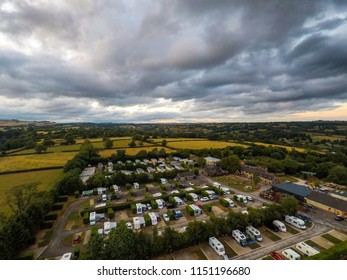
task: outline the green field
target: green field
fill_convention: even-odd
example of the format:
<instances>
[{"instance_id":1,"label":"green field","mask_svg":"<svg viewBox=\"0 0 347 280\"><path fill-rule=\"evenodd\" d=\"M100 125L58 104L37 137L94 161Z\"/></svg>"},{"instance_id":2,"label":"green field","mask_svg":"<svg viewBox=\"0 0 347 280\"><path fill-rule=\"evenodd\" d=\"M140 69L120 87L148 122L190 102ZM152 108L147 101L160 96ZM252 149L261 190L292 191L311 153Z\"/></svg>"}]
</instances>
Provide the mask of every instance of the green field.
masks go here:
<instances>
[{"instance_id":1,"label":"green field","mask_svg":"<svg viewBox=\"0 0 347 280\"><path fill-rule=\"evenodd\" d=\"M166 140L168 142L174 142L191 141L205 141L208 139L204 138L154 138L156 139L152 139L150 140L154 142L155 143L160 143L164 140Z\"/></svg>"},{"instance_id":2,"label":"green field","mask_svg":"<svg viewBox=\"0 0 347 280\"><path fill-rule=\"evenodd\" d=\"M259 187L255 186L254 185L252 181L247 181L249 180L241 178L233 175L227 175L225 176L218 176L213 178L213 180L222 184L241 191L248 192L253 192L259 189Z\"/></svg>"},{"instance_id":3,"label":"green field","mask_svg":"<svg viewBox=\"0 0 347 280\"><path fill-rule=\"evenodd\" d=\"M307 151L306 149L298 147L289 146L281 145L271 144L260 142L248 142L246 143L258 145L260 146L269 147L269 146L283 148L287 150L288 151L296 150L297 151L302 153L306 153Z\"/></svg>"},{"instance_id":4,"label":"green field","mask_svg":"<svg viewBox=\"0 0 347 280\"><path fill-rule=\"evenodd\" d=\"M42 183L38 187L39 190L42 191L51 189L57 181L63 177L62 169L58 169L54 170L50 170L27 172L0 175L0 183L1 181L0 190L0 212L4 212L6 215L12 213L6 202L6 192L10 190L13 186L20 185L32 182L36 182L38 181Z\"/></svg>"},{"instance_id":5,"label":"green field","mask_svg":"<svg viewBox=\"0 0 347 280\"><path fill-rule=\"evenodd\" d=\"M247 147L247 145L240 144L231 142L217 141L204 140L198 141L194 140L196 141L180 141L170 142L169 141L168 146L176 149L206 149L213 148L218 149L229 147L238 146Z\"/></svg>"},{"instance_id":6,"label":"green field","mask_svg":"<svg viewBox=\"0 0 347 280\"><path fill-rule=\"evenodd\" d=\"M50 167L59 166L63 166L66 162L74 157L78 152L68 152L66 153L51 153L41 154L25 155L2 157L0 159L0 168L1 172L12 171L28 170L29 169Z\"/></svg>"}]
</instances>

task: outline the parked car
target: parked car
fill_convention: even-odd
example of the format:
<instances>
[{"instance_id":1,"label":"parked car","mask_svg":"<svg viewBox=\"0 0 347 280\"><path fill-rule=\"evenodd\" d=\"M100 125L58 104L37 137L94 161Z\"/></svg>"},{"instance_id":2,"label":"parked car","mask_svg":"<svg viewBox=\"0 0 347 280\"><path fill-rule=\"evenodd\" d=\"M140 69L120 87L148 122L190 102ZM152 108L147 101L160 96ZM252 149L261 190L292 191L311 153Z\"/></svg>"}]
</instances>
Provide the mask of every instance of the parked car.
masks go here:
<instances>
[{"instance_id":1,"label":"parked car","mask_svg":"<svg viewBox=\"0 0 347 280\"><path fill-rule=\"evenodd\" d=\"M246 196L247 201L253 201L253 198L250 196Z\"/></svg>"},{"instance_id":2,"label":"parked car","mask_svg":"<svg viewBox=\"0 0 347 280\"><path fill-rule=\"evenodd\" d=\"M169 214L164 213L163 215L163 219L168 222L170 221L170 219L168 215Z\"/></svg>"},{"instance_id":3,"label":"parked car","mask_svg":"<svg viewBox=\"0 0 347 280\"><path fill-rule=\"evenodd\" d=\"M343 221L344 219L344 217L340 215L336 215L335 218L336 221Z\"/></svg>"},{"instance_id":4,"label":"parked car","mask_svg":"<svg viewBox=\"0 0 347 280\"><path fill-rule=\"evenodd\" d=\"M132 224L130 223L132 222L127 222L126 225L128 229L132 230L133 228Z\"/></svg>"},{"instance_id":5,"label":"parked car","mask_svg":"<svg viewBox=\"0 0 347 280\"><path fill-rule=\"evenodd\" d=\"M295 216L306 222L307 221L311 221L311 218L308 216L301 214L296 214Z\"/></svg>"},{"instance_id":6,"label":"parked car","mask_svg":"<svg viewBox=\"0 0 347 280\"><path fill-rule=\"evenodd\" d=\"M272 257L276 260L285 260L285 259L280 253L276 252L272 252L270 253L271 257Z\"/></svg>"},{"instance_id":7,"label":"parked car","mask_svg":"<svg viewBox=\"0 0 347 280\"><path fill-rule=\"evenodd\" d=\"M147 210L152 210L152 208L150 204L148 203L146 204Z\"/></svg>"},{"instance_id":8,"label":"parked car","mask_svg":"<svg viewBox=\"0 0 347 280\"><path fill-rule=\"evenodd\" d=\"M200 198L201 203L202 202L205 202L209 200L209 198L207 197L204 197Z\"/></svg>"},{"instance_id":9,"label":"parked car","mask_svg":"<svg viewBox=\"0 0 347 280\"><path fill-rule=\"evenodd\" d=\"M73 239L73 244L79 244L81 240L81 236L79 235L75 235Z\"/></svg>"},{"instance_id":10,"label":"parked car","mask_svg":"<svg viewBox=\"0 0 347 280\"><path fill-rule=\"evenodd\" d=\"M278 226L277 226L271 222L267 223L266 226L270 229L275 232L278 232L279 230Z\"/></svg>"},{"instance_id":11,"label":"parked car","mask_svg":"<svg viewBox=\"0 0 347 280\"><path fill-rule=\"evenodd\" d=\"M193 182L189 182L190 187L191 186L194 186L194 183Z\"/></svg>"},{"instance_id":12,"label":"parked car","mask_svg":"<svg viewBox=\"0 0 347 280\"><path fill-rule=\"evenodd\" d=\"M176 207L175 205L171 204L167 204L166 207L168 209L172 209Z\"/></svg>"}]
</instances>

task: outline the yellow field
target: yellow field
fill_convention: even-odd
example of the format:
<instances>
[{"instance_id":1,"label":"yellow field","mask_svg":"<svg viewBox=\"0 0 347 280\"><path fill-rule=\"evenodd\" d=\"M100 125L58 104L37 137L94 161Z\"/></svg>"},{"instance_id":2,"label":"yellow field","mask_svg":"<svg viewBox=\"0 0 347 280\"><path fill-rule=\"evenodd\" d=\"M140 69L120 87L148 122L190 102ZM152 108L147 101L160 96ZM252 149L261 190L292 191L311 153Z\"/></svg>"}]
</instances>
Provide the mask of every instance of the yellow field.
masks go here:
<instances>
[{"instance_id":1,"label":"yellow field","mask_svg":"<svg viewBox=\"0 0 347 280\"><path fill-rule=\"evenodd\" d=\"M88 140L93 143L96 142L103 142L103 138L95 138L85 139L77 138L79 139L75 139L76 143L77 144L81 144L85 142L87 140ZM131 137L127 136L125 137L110 137L111 140L118 140L131 139Z\"/></svg>"},{"instance_id":2,"label":"yellow field","mask_svg":"<svg viewBox=\"0 0 347 280\"><path fill-rule=\"evenodd\" d=\"M346 139L346 137L341 135L333 135L329 136L323 135L319 135L311 134L311 137L313 141L319 141L324 140L333 141L338 140L342 140Z\"/></svg>"},{"instance_id":3,"label":"yellow field","mask_svg":"<svg viewBox=\"0 0 347 280\"><path fill-rule=\"evenodd\" d=\"M69 160L78 153L76 152L67 152L65 153L51 153L43 154L23 155L7 157L0 157L0 170L4 172L5 171L26 170L34 168L40 168L58 166L63 166Z\"/></svg>"},{"instance_id":4,"label":"yellow field","mask_svg":"<svg viewBox=\"0 0 347 280\"><path fill-rule=\"evenodd\" d=\"M246 142L250 144L254 143L253 144L267 147L271 146L276 147L288 149L286 150L289 151L295 150L299 152L303 153L307 152L307 150L303 148L297 147L288 146L282 145L271 144L259 142Z\"/></svg>"},{"instance_id":5,"label":"yellow field","mask_svg":"<svg viewBox=\"0 0 347 280\"><path fill-rule=\"evenodd\" d=\"M152 151L154 147L138 147L136 148L125 148L124 150L126 151L127 155L136 155L139 151L144 150L148 151ZM107 150L103 150L99 151L101 157L108 157L116 153L116 149L109 149ZM164 148L167 153L170 153L175 151L175 150L168 148ZM157 147L159 151L162 147Z\"/></svg>"},{"instance_id":6,"label":"yellow field","mask_svg":"<svg viewBox=\"0 0 347 280\"><path fill-rule=\"evenodd\" d=\"M41 171L25 172L21 173L0 175L0 183L1 181L0 190L0 212L4 212L6 216L12 212L6 202L6 194L13 186L20 185L32 182L36 182L38 181L42 183L38 186L38 190L42 191L51 189L57 181L63 177L63 172L62 169L50 170Z\"/></svg>"},{"instance_id":7,"label":"yellow field","mask_svg":"<svg viewBox=\"0 0 347 280\"><path fill-rule=\"evenodd\" d=\"M204 140L202 141L190 141L172 142L168 143L168 147L169 146L176 149L203 149L216 148L216 149L220 148L224 148L229 146L232 147L234 146L249 147L246 145L230 142L216 141Z\"/></svg>"},{"instance_id":8,"label":"yellow field","mask_svg":"<svg viewBox=\"0 0 347 280\"><path fill-rule=\"evenodd\" d=\"M188 141L192 141L207 140L206 138L157 138L155 139L150 139L155 143L160 143L163 141L161 140L166 140L168 142L175 142Z\"/></svg>"}]
</instances>

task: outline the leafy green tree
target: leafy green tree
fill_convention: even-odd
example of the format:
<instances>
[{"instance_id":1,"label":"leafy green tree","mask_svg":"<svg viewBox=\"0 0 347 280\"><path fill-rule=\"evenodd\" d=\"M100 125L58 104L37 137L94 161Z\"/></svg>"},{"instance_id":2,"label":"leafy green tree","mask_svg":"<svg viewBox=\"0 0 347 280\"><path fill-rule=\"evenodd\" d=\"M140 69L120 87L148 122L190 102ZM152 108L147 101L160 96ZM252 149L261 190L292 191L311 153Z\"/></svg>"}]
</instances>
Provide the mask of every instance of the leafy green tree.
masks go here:
<instances>
[{"instance_id":1,"label":"leafy green tree","mask_svg":"<svg viewBox=\"0 0 347 280\"><path fill-rule=\"evenodd\" d=\"M346 168L342 166L337 166L333 168L329 171L329 174L327 178L328 180L338 184L347 184L347 168Z\"/></svg>"},{"instance_id":2,"label":"leafy green tree","mask_svg":"<svg viewBox=\"0 0 347 280\"><path fill-rule=\"evenodd\" d=\"M8 191L6 196L7 202L12 211L17 215L21 215L22 214L26 211L33 201L35 196L37 193L37 186L41 183L39 182L33 182L35 183L30 183L22 185L19 185L15 186Z\"/></svg>"},{"instance_id":3,"label":"leafy green tree","mask_svg":"<svg viewBox=\"0 0 347 280\"><path fill-rule=\"evenodd\" d=\"M108 139L105 139L104 144L105 149L109 149L113 147L113 142L110 138L106 138Z\"/></svg>"},{"instance_id":4,"label":"leafy green tree","mask_svg":"<svg viewBox=\"0 0 347 280\"><path fill-rule=\"evenodd\" d=\"M92 260L103 260L107 258L106 252L105 251L106 245L102 238L97 234L93 234L88 244L86 258ZM111 235L112 233L114 231L111 231Z\"/></svg>"},{"instance_id":5,"label":"leafy green tree","mask_svg":"<svg viewBox=\"0 0 347 280\"><path fill-rule=\"evenodd\" d=\"M289 215L295 215L298 209L298 204L296 199L292 197L284 197L286 198L282 198L280 202L280 205L284 214Z\"/></svg>"},{"instance_id":6,"label":"leafy green tree","mask_svg":"<svg viewBox=\"0 0 347 280\"><path fill-rule=\"evenodd\" d=\"M167 140L163 139L161 144L162 144L163 147L166 147L167 145Z\"/></svg>"},{"instance_id":7,"label":"leafy green tree","mask_svg":"<svg viewBox=\"0 0 347 280\"><path fill-rule=\"evenodd\" d=\"M88 179L87 183L89 188L98 188L107 187L107 181L104 175L102 174L95 174L95 175Z\"/></svg>"},{"instance_id":8,"label":"leafy green tree","mask_svg":"<svg viewBox=\"0 0 347 280\"><path fill-rule=\"evenodd\" d=\"M37 154L40 154L47 151L47 146L46 146L42 144L37 143L35 147L35 150Z\"/></svg>"},{"instance_id":9,"label":"leafy green tree","mask_svg":"<svg viewBox=\"0 0 347 280\"><path fill-rule=\"evenodd\" d=\"M240 169L241 167L240 160L237 156L233 155L226 157L221 159L221 160L218 165L224 169L229 171L229 172L233 173Z\"/></svg>"},{"instance_id":10,"label":"leafy green tree","mask_svg":"<svg viewBox=\"0 0 347 280\"><path fill-rule=\"evenodd\" d=\"M136 140L133 140L127 145L131 148L133 148L137 146L136 142L134 141Z\"/></svg>"}]
</instances>

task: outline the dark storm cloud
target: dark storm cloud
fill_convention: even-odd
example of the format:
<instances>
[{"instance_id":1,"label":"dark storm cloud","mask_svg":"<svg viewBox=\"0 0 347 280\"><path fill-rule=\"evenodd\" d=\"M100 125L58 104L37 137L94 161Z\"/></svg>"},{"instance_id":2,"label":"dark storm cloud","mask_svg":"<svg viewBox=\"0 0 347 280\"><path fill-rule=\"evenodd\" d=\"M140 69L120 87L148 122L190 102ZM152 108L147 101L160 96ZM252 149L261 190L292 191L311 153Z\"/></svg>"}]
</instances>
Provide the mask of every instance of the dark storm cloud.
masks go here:
<instances>
[{"instance_id":1,"label":"dark storm cloud","mask_svg":"<svg viewBox=\"0 0 347 280\"><path fill-rule=\"evenodd\" d=\"M42 0L35 4L22 1L11 1L12 8L6 8L5 1L0 1L0 97L10 105L5 112L11 117L16 110L19 116L31 116L34 120L38 117L16 104L15 100L24 100L42 117L58 118L59 114L71 119L93 120L152 121L173 119L187 121L203 118L232 120L234 115L251 119L258 114L275 114L335 108L335 102L345 102L347 97L347 7L345 1L275 1L261 0L209 1L205 0L165 1L150 0L136 1L64 1L54 2ZM138 106L134 113L132 106Z\"/></svg>"}]
</instances>

